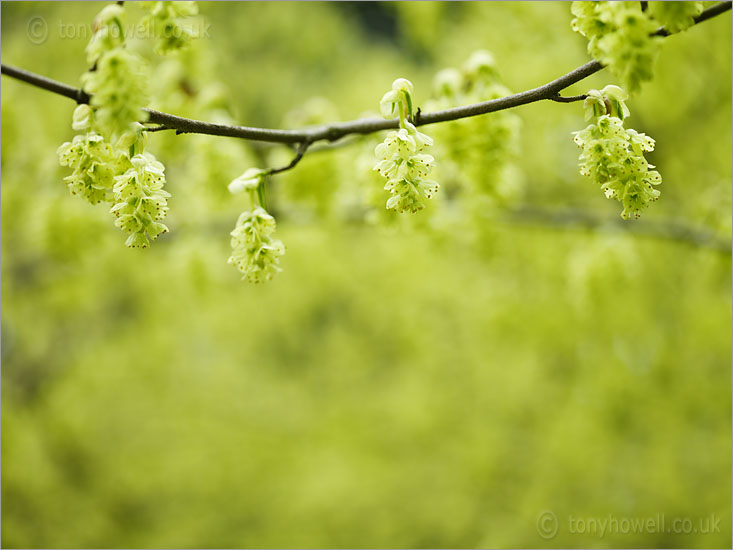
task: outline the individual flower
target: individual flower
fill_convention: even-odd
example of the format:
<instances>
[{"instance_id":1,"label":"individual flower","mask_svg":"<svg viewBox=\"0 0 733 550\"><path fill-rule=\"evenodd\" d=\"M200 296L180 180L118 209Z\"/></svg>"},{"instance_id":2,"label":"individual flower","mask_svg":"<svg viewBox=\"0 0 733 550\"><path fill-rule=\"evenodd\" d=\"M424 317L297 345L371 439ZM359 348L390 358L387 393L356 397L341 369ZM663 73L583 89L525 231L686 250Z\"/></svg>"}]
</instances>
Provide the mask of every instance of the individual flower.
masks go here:
<instances>
[{"instance_id":1,"label":"individual flower","mask_svg":"<svg viewBox=\"0 0 733 550\"><path fill-rule=\"evenodd\" d=\"M85 131L90 129L92 125L93 115L93 110L88 104L79 104L76 108L73 114L72 121L72 129L79 131Z\"/></svg>"},{"instance_id":2,"label":"individual flower","mask_svg":"<svg viewBox=\"0 0 733 550\"><path fill-rule=\"evenodd\" d=\"M234 194L240 193L244 191L255 191L260 185L265 174L265 171L257 168L251 168L247 170L240 176L231 182L228 186L229 191Z\"/></svg>"},{"instance_id":3,"label":"individual flower","mask_svg":"<svg viewBox=\"0 0 733 550\"><path fill-rule=\"evenodd\" d=\"M406 119L412 114L412 103L411 96L413 92L413 84L408 80L400 77L393 82L391 90L385 94L380 102L380 111L385 118L391 118L398 114L401 119Z\"/></svg>"},{"instance_id":4,"label":"individual flower","mask_svg":"<svg viewBox=\"0 0 733 550\"><path fill-rule=\"evenodd\" d=\"M119 47L123 44L125 38L124 34L125 14L124 8L120 5L115 3L107 5L96 17L94 23L94 33L86 48L87 60L89 64L96 64L99 58L105 53Z\"/></svg>"}]
</instances>

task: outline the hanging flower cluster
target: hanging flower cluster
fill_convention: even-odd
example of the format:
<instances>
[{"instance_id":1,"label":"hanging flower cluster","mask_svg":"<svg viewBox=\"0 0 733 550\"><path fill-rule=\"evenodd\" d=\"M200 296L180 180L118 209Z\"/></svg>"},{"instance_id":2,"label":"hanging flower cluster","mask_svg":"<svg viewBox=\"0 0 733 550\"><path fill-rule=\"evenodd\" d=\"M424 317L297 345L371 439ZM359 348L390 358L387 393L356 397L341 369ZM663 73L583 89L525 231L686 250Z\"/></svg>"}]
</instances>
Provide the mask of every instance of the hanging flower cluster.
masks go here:
<instances>
[{"instance_id":1,"label":"hanging flower cluster","mask_svg":"<svg viewBox=\"0 0 733 550\"><path fill-rule=\"evenodd\" d=\"M648 10L651 16L655 19L670 32L675 33L680 32L685 30L694 24L696 16L701 14L703 10L703 2L699 1L679 1L669 2L656 1L648 3Z\"/></svg>"},{"instance_id":2,"label":"hanging flower cluster","mask_svg":"<svg viewBox=\"0 0 733 550\"><path fill-rule=\"evenodd\" d=\"M150 153L145 151L147 137L139 121L145 119L145 113L142 109L146 101L145 90L146 79L143 61L125 48L124 22L125 11L121 5L112 4L105 7L95 19L95 32L87 47L87 60L93 67L82 76L83 89L92 96L90 105L79 105L73 113L72 128L82 133L60 146L57 152L60 164L72 168L73 172L64 179L72 194L81 196L93 204L107 202L111 204L110 212L116 216L116 225L128 234L126 245L130 247L147 247L150 241L169 229L160 221L166 215L168 194L163 188L165 181L163 165Z\"/></svg>"},{"instance_id":3,"label":"hanging flower cluster","mask_svg":"<svg viewBox=\"0 0 733 550\"><path fill-rule=\"evenodd\" d=\"M243 212L238 219L235 227L231 234L231 241L232 253L228 260L229 264L234 265L243 274L242 278L254 283L264 282L270 280L274 274L280 272L279 260L285 251L282 241L272 237L276 229L276 220L265 210L264 199L264 179L267 172L252 167L239 177L230 183L229 188L230 192L237 193L247 192L250 198L251 209Z\"/></svg>"},{"instance_id":4,"label":"hanging flower cluster","mask_svg":"<svg viewBox=\"0 0 733 550\"><path fill-rule=\"evenodd\" d=\"M576 17L571 22L572 29L588 39L588 51L595 59L608 66L613 74L619 79L624 87L632 93L638 91L643 81L650 80L653 75L653 65L658 55L662 39L660 36L652 36L658 27L657 23L650 18L648 14L642 11L640 2L574 1L571 7L572 14Z\"/></svg>"},{"instance_id":5,"label":"hanging flower cluster","mask_svg":"<svg viewBox=\"0 0 733 550\"><path fill-rule=\"evenodd\" d=\"M92 96L91 105L95 110L95 129L107 139L112 140L130 130L134 122L145 120L146 114L142 109L147 102L146 89L148 78L143 60L124 48L124 8L115 3L104 8L95 20L96 31L87 47L88 62L94 64L93 68L82 76L83 89Z\"/></svg>"},{"instance_id":6,"label":"hanging flower cluster","mask_svg":"<svg viewBox=\"0 0 733 550\"><path fill-rule=\"evenodd\" d=\"M616 86L606 86L602 91L591 90L583 104L586 110L586 119L594 122L583 130L574 133L574 141L582 150L579 160L580 173L590 178L601 187L607 198L614 198L623 204L622 218L626 219L632 216L639 218L642 210L659 198L661 192L654 187L661 182L661 176L644 157L644 152L653 151L655 143L653 139L632 129L623 128L623 120L630 114L625 102L628 96L627 92Z\"/></svg>"},{"instance_id":7,"label":"hanging flower cluster","mask_svg":"<svg viewBox=\"0 0 733 550\"><path fill-rule=\"evenodd\" d=\"M144 248L148 246L149 241L168 231L168 227L159 221L165 217L168 210L167 199L171 195L162 188L165 182L164 166L149 153L141 153L133 156L130 160L132 167L122 174L114 178L115 183L113 189L116 204L110 210L117 218L115 225L129 234L126 242L126 246Z\"/></svg>"},{"instance_id":8,"label":"hanging flower cluster","mask_svg":"<svg viewBox=\"0 0 733 550\"><path fill-rule=\"evenodd\" d=\"M111 146L106 142L102 136L93 132L89 132L74 137L73 141L62 144L57 151L60 164L72 168L72 174L63 178L72 194L81 196L92 204L96 204L105 200L114 182L114 165L117 155ZM73 129L80 130L88 128L88 121L91 116L91 108L86 105L81 105L75 110Z\"/></svg>"},{"instance_id":9,"label":"hanging flower cluster","mask_svg":"<svg viewBox=\"0 0 733 550\"><path fill-rule=\"evenodd\" d=\"M470 204L483 211L488 203L484 200L476 201L476 194L490 199L491 203L504 204L517 198L521 193L522 185L515 162L518 158L521 121L518 115L510 110L502 110L483 116L470 117L438 124L433 131L436 141L436 154L440 159L440 179L447 192L455 196L460 193L464 198L469 198ZM436 74L433 81L433 99L425 103L425 110L429 112L497 99L511 94L510 90L503 84L493 56L488 50L477 50L471 54L461 68L446 68Z\"/></svg>"},{"instance_id":10,"label":"hanging flower cluster","mask_svg":"<svg viewBox=\"0 0 733 550\"><path fill-rule=\"evenodd\" d=\"M407 79L396 79L393 84L391 91L384 95L380 104L381 112L387 119L398 113L400 120L400 129L389 133L382 144L376 146L375 153L380 160L373 168L388 180L384 187L391 195L386 204L387 209L393 209L399 212L416 212L424 208L423 199L430 199L437 191L439 187L437 182L424 179L429 173L434 162L433 156L422 152L433 144L433 140L428 136L420 132L408 119L412 117L412 98L413 86Z\"/></svg>"},{"instance_id":11,"label":"hanging flower cluster","mask_svg":"<svg viewBox=\"0 0 733 550\"><path fill-rule=\"evenodd\" d=\"M197 14L199 10L195 1L157 1L155 2L142 2L143 6L151 12L143 18L142 23L157 39L155 49L158 54L164 55L186 47L195 35L185 24L186 19Z\"/></svg>"}]
</instances>

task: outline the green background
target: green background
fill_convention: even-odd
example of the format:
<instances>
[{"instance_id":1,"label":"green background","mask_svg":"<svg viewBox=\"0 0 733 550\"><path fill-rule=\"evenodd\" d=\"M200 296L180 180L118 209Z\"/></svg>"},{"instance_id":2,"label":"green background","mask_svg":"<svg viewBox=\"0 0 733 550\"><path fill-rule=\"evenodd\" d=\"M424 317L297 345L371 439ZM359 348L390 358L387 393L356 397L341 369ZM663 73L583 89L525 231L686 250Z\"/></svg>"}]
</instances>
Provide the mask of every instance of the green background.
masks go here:
<instances>
[{"instance_id":1,"label":"green background","mask_svg":"<svg viewBox=\"0 0 733 550\"><path fill-rule=\"evenodd\" d=\"M171 232L145 250L129 250L107 211L70 196L54 151L75 135L70 126L74 102L2 76L2 546L12 547L731 547L731 251L635 234L632 230L675 219L729 242L731 222L731 25L728 13L666 40L652 81L630 100L630 126L658 140L650 159L663 175L662 197L637 221L589 230L518 222L493 204L481 220L452 222L437 205L406 220L388 216L380 224L353 214L380 182L369 175L376 136L329 151L309 153L298 168L272 180L269 196L286 249L282 273L266 285L249 285L227 263L231 230L247 198L227 195L226 185L247 168L290 158L286 149L198 135L154 134L148 147L167 166ZM418 105L426 102L435 71L460 66L477 47L492 51L505 84L516 92L543 84L588 61L585 39L570 30L570 4L550 2L353 4L350 3L200 3L204 35L180 61L156 59L142 38L132 44L155 64L150 107L199 118L227 115L242 124L283 128L299 114L286 115L317 95L331 103L319 116L350 120L378 110L378 100L398 76L412 80ZM524 193L515 205L580 210L615 221L622 208L577 173L577 154L569 133L585 127L582 105L539 102L513 110L522 120L521 150L514 165ZM2 3L2 60L76 86L86 67L84 51L94 16L104 3ZM674 518L688 519L698 533L576 531L570 519L655 518L662 514L669 529ZM606 69L564 92L581 93L616 81ZM38 45L29 39L30 21L39 15L47 25L47 39ZM558 520L557 535L547 540L537 531L547 510ZM131 5L131 24L142 12Z\"/></svg>"}]
</instances>

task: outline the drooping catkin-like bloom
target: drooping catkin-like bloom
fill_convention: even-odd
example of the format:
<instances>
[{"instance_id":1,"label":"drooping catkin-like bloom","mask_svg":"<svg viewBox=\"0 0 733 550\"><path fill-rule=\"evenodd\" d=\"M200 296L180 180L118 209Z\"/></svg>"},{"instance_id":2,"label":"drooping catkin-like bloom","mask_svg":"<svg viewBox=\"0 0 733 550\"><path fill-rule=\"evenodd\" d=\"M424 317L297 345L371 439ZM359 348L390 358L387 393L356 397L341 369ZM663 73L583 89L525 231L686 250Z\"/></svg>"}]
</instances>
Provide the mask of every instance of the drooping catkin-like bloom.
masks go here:
<instances>
[{"instance_id":1,"label":"drooping catkin-like bloom","mask_svg":"<svg viewBox=\"0 0 733 550\"><path fill-rule=\"evenodd\" d=\"M103 137L93 132L75 136L71 142L66 142L58 148L59 163L63 166L67 166L73 169L72 174L63 178L72 194L81 196L92 204L96 204L107 199L108 194L111 190L114 183L114 174L113 165L115 154L110 145L104 141Z\"/></svg>"},{"instance_id":2,"label":"drooping catkin-like bloom","mask_svg":"<svg viewBox=\"0 0 733 550\"><path fill-rule=\"evenodd\" d=\"M231 234L231 243L232 253L228 260L229 264L234 265L243 274L242 278L254 283L264 282L270 280L274 274L280 272L279 260L285 251L282 241L272 238L276 228L276 221L264 208L264 193L263 188L266 171L255 168L251 168L230 183L228 187L231 193L235 194L247 191L250 197L251 209L243 212L239 217L235 227Z\"/></svg>"},{"instance_id":3,"label":"drooping catkin-like bloom","mask_svg":"<svg viewBox=\"0 0 733 550\"><path fill-rule=\"evenodd\" d=\"M239 217L235 227L231 234L231 241L232 253L227 262L237 267L242 274L242 278L254 283L264 282L270 280L274 274L280 272L279 259L284 253L284 246L281 240L271 238L276 228L275 219L260 206L256 206L253 210L243 212Z\"/></svg>"},{"instance_id":4,"label":"drooping catkin-like bloom","mask_svg":"<svg viewBox=\"0 0 733 550\"><path fill-rule=\"evenodd\" d=\"M143 108L147 101L146 87L148 78L144 61L124 47L125 12L123 7L115 4L107 6L100 12L95 20L95 32L87 47L87 58L89 63L93 63L94 69L82 74L82 83L84 91L92 95L91 104L95 111L93 129L110 141L119 137L132 128L133 123L146 120L146 114Z\"/></svg>"},{"instance_id":5,"label":"drooping catkin-like bloom","mask_svg":"<svg viewBox=\"0 0 733 550\"><path fill-rule=\"evenodd\" d=\"M192 1L156 1L154 2L142 2L142 7L149 9L149 14L144 17L141 22L157 40L155 50L158 54L165 55L171 52L176 51L188 46L195 33L185 24L186 19L199 13L197 3Z\"/></svg>"},{"instance_id":6,"label":"drooping catkin-like bloom","mask_svg":"<svg viewBox=\"0 0 733 550\"><path fill-rule=\"evenodd\" d=\"M382 99L380 106L383 115L388 118L398 113L400 120L400 129L389 133L383 142L375 147L375 154L381 160L373 167L388 180L384 187L391 195L386 204L386 209L393 209L399 212L417 212L425 207L423 200L431 198L439 188L439 184L435 181L423 179L428 175L434 162L434 156L424 153L425 149L433 145L433 140L428 136L420 132L408 119L411 115L412 105L411 95L413 90L412 84L407 79L398 79L393 83L392 90L386 93Z\"/></svg>"},{"instance_id":7,"label":"drooping catkin-like bloom","mask_svg":"<svg viewBox=\"0 0 733 550\"><path fill-rule=\"evenodd\" d=\"M642 210L660 197L660 191L654 187L661 183L661 176L644 157L644 152L651 152L656 144L653 139L632 129L624 129L623 120L630 113L625 104L627 94L616 86L607 86L601 91L591 89L584 103L586 110L586 119L593 119L593 123L583 130L573 133L573 140L582 150L579 160L579 170L582 175L589 177L600 186L607 198L614 198L623 204L622 216L625 220L633 216L639 218Z\"/></svg>"},{"instance_id":8,"label":"drooping catkin-like bloom","mask_svg":"<svg viewBox=\"0 0 733 550\"><path fill-rule=\"evenodd\" d=\"M624 87L632 93L639 90L642 82L652 79L653 73L653 66L659 53L662 37L654 35L658 25L647 12L641 11L641 2L620 1L616 2L600 1L574 1L571 6L572 13L575 17L571 23L572 29L588 39L588 51L595 59L608 66L611 71L621 82Z\"/></svg>"},{"instance_id":9,"label":"drooping catkin-like bloom","mask_svg":"<svg viewBox=\"0 0 733 550\"><path fill-rule=\"evenodd\" d=\"M115 183L113 189L116 203L109 211L117 217L115 225L129 234L126 246L144 248L148 246L149 241L168 231L168 227L159 221L165 217L168 210L167 199L171 195L162 188L165 182L164 167L150 152L132 156L131 162L133 166L121 175L115 177Z\"/></svg>"},{"instance_id":10,"label":"drooping catkin-like bloom","mask_svg":"<svg viewBox=\"0 0 733 550\"><path fill-rule=\"evenodd\" d=\"M386 204L387 209L394 209L400 212L410 212L414 213L424 208L423 199L429 199L437 192L439 185L435 181L423 179L429 173L434 160L433 156L422 152L434 142L430 137L420 132L411 123L406 122L404 128L390 133L381 144L377 145L374 153L382 160L375 165L374 169L388 179L384 187L391 195Z\"/></svg>"}]
</instances>

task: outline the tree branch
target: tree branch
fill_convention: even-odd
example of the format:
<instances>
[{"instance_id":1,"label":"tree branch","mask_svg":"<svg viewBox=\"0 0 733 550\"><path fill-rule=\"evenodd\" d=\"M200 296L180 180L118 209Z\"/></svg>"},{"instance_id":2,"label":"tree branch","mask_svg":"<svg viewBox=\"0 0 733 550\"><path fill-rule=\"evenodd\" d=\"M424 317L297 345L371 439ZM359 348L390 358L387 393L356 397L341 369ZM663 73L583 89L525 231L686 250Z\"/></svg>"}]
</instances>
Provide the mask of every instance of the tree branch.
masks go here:
<instances>
[{"instance_id":1,"label":"tree branch","mask_svg":"<svg viewBox=\"0 0 733 550\"><path fill-rule=\"evenodd\" d=\"M369 134L377 131L398 128L398 119L363 119L300 130L282 130L217 124L185 118L151 109L144 109L148 114L148 122L161 125L151 131L175 129L177 133L195 133L240 138L259 141L297 144L310 143L324 140L332 142L350 134ZM452 108L420 115L415 125L424 125L461 119L512 108L542 100L550 100L560 102L580 101L584 96L562 97L558 94L566 88L603 69L604 65L594 60L542 86L505 97L474 104ZM90 97L84 91L22 69L2 64L1 73L43 89L72 99L78 103L89 103ZM695 24L700 23L731 9L731 1L725 1L708 8L695 18ZM666 29L660 28L653 35L666 36L670 34Z\"/></svg>"},{"instance_id":2,"label":"tree branch","mask_svg":"<svg viewBox=\"0 0 733 550\"><path fill-rule=\"evenodd\" d=\"M18 68L2 64L0 69L0 73L12 77L37 87L71 99L75 101L79 104L84 104L89 103L91 97L84 91L35 73Z\"/></svg>"}]
</instances>

